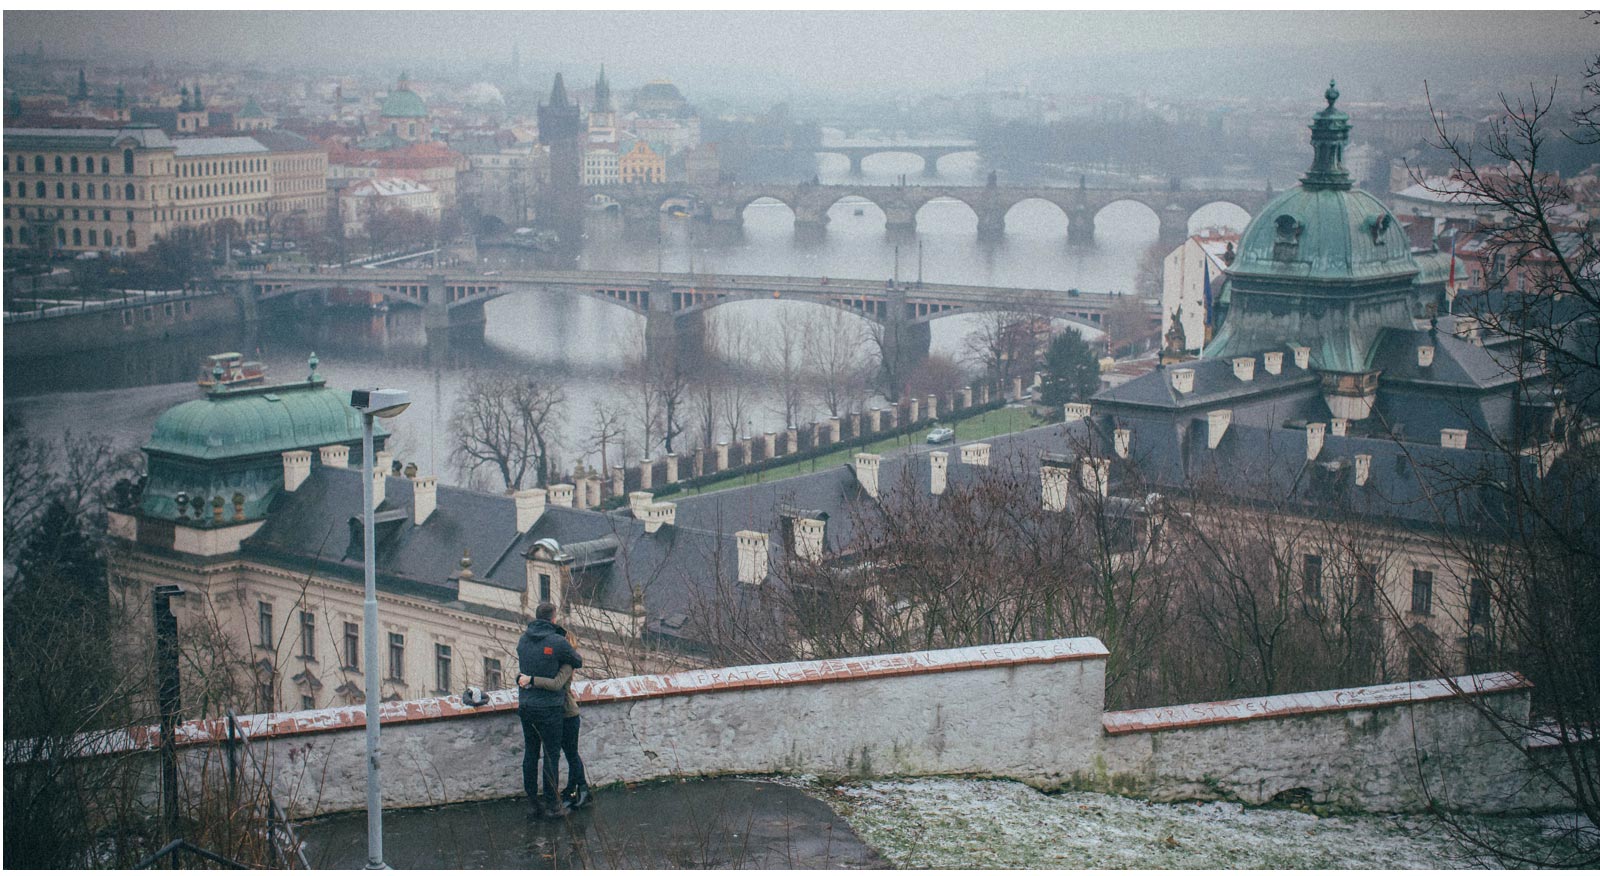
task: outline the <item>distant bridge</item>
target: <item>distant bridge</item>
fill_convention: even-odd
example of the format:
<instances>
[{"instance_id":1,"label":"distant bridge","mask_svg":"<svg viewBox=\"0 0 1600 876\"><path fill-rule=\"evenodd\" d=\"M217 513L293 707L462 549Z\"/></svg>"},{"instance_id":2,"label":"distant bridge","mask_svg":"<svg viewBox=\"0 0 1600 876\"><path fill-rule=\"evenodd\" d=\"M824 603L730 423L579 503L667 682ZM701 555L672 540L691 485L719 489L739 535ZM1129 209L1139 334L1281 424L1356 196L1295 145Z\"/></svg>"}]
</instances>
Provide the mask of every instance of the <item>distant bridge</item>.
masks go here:
<instances>
[{"instance_id":1,"label":"distant bridge","mask_svg":"<svg viewBox=\"0 0 1600 876\"><path fill-rule=\"evenodd\" d=\"M841 309L882 326L886 355L914 361L927 355L931 320L962 313L1017 311L1064 319L1091 327L1100 327L1104 313L1126 300L1120 295L948 284L893 283L831 278L633 272L553 271L477 272L421 269L348 269L313 273L245 272L228 275L224 280L252 302L340 289L377 293L390 302L423 309L425 327L431 330L484 320L483 303L521 289L539 289L593 298L646 316L646 338L652 356L671 348L661 345L691 336L703 312L734 301L795 300Z\"/></svg>"},{"instance_id":2,"label":"distant bridge","mask_svg":"<svg viewBox=\"0 0 1600 876\"><path fill-rule=\"evenodd\" d=\"M861 198L883 210L890 233L915 233L918 210L935 199L952 199L964 203L977 215L979 236L993 238L1004 234L1008 212L1025 201L1042 201L1056 206L1062 213L1069 242L1092 243L1097 214L1117 202L1134 202L1146 207L1158 218L1160 243L1175 247L1187 237L1189 220L1201 208L1218 203L1232 204L1254 216L1274 194L1269 186L1254 190L1228 189L1104 189L1083 187L918 185L903 186L728 183L705 185L669 183L663 184L592 187L584 189L593 203L620 208L628 219L653 221L664 208L681 205L698 219L735 228L743 223L743 210L758 200L771 199L786 205L793 212L797 231L821 232L829 221L828 210L845 198Z\"/></svg>"},{"instance_id":3,"label":"distant bridge","mask_svg":"<svg viewBox=\"0 0 1600 876\"><path fill-rule=\"evenodd\" d=\"M975 141L961 141L957 142L909 144L829 145L819 145L808 150L814 154L836 154L846 157L850 163L850 175L861 176L863 172L863 160L869 156L883 154L908 154L920 157L923 162L922 174L926 177L936 177L938 160L949 155L978 152L978 146ZM797 151L780 147L773 147L780 151Z\"/></svg>"}]
</instances>

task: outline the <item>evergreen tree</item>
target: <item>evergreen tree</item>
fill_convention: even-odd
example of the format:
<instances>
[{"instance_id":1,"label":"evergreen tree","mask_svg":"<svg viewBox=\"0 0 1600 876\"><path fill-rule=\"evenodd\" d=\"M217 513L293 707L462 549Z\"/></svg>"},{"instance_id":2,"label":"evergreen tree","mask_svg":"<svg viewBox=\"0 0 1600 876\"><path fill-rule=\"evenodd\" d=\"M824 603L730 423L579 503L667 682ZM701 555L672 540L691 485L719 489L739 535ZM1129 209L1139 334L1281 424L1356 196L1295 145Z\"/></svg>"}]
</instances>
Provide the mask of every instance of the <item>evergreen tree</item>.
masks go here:
<instances>
[{"instance_id":1,"label":"evergreen tree","mask_svg":"<svg viewBox=\"0 0 1600 876\"><path fill-rule=\"evenodd\" d=\"M1077 331L1068 329L1053 337L1046 355L1042 380L1042 403L1052 407L1058 407L1070 402L1084 402L1099 389L1099 364L1090 346Z\"/></svg>"}]
</instances>

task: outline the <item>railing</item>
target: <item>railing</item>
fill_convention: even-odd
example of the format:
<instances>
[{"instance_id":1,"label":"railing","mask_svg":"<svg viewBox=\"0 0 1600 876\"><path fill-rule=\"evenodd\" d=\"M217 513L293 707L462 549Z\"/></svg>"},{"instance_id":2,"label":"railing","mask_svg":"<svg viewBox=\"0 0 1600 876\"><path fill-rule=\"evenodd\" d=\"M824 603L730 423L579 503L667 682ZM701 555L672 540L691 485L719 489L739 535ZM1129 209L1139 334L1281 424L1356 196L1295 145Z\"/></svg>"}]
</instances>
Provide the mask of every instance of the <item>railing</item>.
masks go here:
<instances>
[{"instance_id":1,"label":"railing","mask_svg":"<svg viewBox=\"0 0 1600 876\"><path fill-rule=\"evenodd\" d=\"M230 799L237 797L239 764L238 751L242 748L261 783L265 797L266 838L274 856L276 866L285 869L311 869L304 854L303 845L283 811L272 795L266 772L249 745L248 738L240 726L235 713L230 709L227 714L228 741L226 745Z\"/></svg>"},{"instance_id":2,"label":"railing","mask_svg":"<svg viewBox=\"0 0 1600 876\"><path fill-rule=\"evenodd\" d=\"M4 323L36 321L92 311L127 308L131 308L180 299L201 297L218 294L216 290L200 290L182 289L157 291L125 291L122 297L96 300L80 299L22 299L36 302L43 301L53 302L38 309L23 311L5 312Z\"/></svg>"},{"instance_id":3,"label":"railing","mask_svg":"<svg viewBox=\"0 0 1600 876\"><path fill-rule=\"evenodd\" d=\"M153 868L166 869L185 869L183 856L187 855L206 863L217 865L226 869L252 869L246 865L193 845L182 837L171 842L144 860L135 865L134 869L140 870Z\"/></svg>"}]
</instances>

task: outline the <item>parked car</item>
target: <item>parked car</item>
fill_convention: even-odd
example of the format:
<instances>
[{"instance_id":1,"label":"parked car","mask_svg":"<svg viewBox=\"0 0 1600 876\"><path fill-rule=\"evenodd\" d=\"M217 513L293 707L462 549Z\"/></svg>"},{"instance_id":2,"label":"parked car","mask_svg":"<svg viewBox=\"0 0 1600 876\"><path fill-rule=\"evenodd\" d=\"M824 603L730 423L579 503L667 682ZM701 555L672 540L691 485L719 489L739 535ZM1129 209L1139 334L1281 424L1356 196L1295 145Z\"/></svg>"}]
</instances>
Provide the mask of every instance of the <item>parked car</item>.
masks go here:
<instances>
[{"instance_id":1,"label":"parked car","mask_svg":"<svg viewBox=\"0 0 1600 876\"><path fill-rule=\"evenodd\" d=\"M929 432L926 438L926 444L937 444L948 443L952 441L954 437L954 429L947 427L937 427Z\"/></svg>"}]
</instances>

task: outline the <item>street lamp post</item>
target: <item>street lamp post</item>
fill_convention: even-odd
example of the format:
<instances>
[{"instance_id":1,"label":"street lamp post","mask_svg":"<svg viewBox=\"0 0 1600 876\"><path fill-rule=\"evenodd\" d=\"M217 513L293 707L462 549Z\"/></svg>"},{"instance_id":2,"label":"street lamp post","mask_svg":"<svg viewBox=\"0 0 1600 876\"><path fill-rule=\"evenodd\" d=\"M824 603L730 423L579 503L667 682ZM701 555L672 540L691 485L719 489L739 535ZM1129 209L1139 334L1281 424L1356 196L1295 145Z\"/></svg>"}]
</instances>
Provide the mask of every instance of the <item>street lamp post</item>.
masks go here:
<instances>
[{"instance_id":1,"label":"street lamp post","mask_svg":"<svg viewBox=\"0 0 1600 876\"><path fill-rule=\"evenodd\" d=\"M409 406L409 394L401 389L352 390L351 406L362 414L363 535L365 596L364 601L364 667L367 768L368 855L366 869L388 869L383 860L380 757L379 752L379 714L381 703L378 669L378 623L375 578L374 509L373 494L374 418L393 418Z\"/></svg>"}]
</instances>

